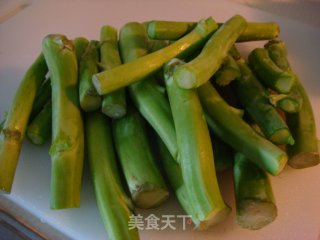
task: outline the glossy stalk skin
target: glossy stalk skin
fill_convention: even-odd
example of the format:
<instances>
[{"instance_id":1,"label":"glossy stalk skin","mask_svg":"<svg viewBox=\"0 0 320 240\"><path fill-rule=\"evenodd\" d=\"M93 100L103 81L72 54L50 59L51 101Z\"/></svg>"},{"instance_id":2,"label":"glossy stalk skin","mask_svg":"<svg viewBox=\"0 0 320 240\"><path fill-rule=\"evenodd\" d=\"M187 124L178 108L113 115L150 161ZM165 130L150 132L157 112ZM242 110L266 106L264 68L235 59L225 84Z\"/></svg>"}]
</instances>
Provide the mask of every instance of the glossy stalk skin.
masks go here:
<instances>
[{"instance_id":1,"label":"glossy stalk skin","mask_svg":"<svg viewBox=\"0 0 320 240\"><path fill-rule=\"evenodd\" d=\"M227 56L230 49L234 44L236 40L239 36L244 30L246 26L246 21L243 17L239 15L235 15L222 25L211 37L206 43L202 49L199 55L192 60L175 71L175 78L179 79L177 84L182 88L189 89L198 87L207 82L220 67L223 61Z\"/></svg>"},{"instance_id":2,"label":"glossy stalk skin","mask_svg":"<svg viewBox=\"0 0 320 240\"><path fill-rule=\"evenodd\" d=\"M263 48L256 48L249 54L248 58L248 62L250 67L257 76L258 78L263 84L277 92L286 94L290 92L295 82L295 78L293 74L289 72L283 70L276 65L271 59L268 54L267 50Z\"/></svg>"},{"instance_id":3,"label":"glossy stalk skin","mask_svg":"<svg viewBox=\"0 0 320 240\"><path fill-rule=\"evenodd\" d=\"M80 105L82 110L86 112L91 112L96 110L101 107L101 96L97 94L97 93L94 87L91 79L93 74L95 74L98 72L99 52L99 42L95 40L91 40L82 55L80 59L79 66L79 99Z\"/></svg>"},{"instance_id":4,"label":"glossy stalk skin","mask_svg":"<svg viewBox=\"0 0 320 240\"><path fill-rule=\"evenodd\" d=\"M237 151L242 152L245 156L256 164L262 169L272 175L278 175L282 171L286 164L288 158L286 153L281 149L260 135L247 124L221 97L213 86L209 82L198 88L198 93L203 107L206 114L208 124L217 136Z\"/></svg>"},{"instance_id":5,"label":"glossy stalk skin","mask_svg":"<svg viewBox=\"0 0 320 240\"><path fill-rule=\"evenodd\" d=\"M52 127L52 108L51 99L49 99L42 109L28 125L26 133L28 138L32 143L37 145L41 145L45 143L50 139Z\"/></svg>"},{"instance_id":6,"label":"glossy stalk skin","mask_svg":"<svg viewBox=\"0 0 320 240\"><path fill-rule=\"evenodd\" d=\"M48 71L47 65L44 58L42 52L28 69L24 75L14 96L10 109L6 115L6 119L3 125L3 128L0 133L0 191L6 193L10 193L14 179L15 172L19 157L23 140L36 95L41 87L42 84Z\"/></svg>"},{"instance_id":7,"label":"glossy stalk skin","mask_svg":"<svg viewBox=\"0 0 320 240\"><path fill-rule=\"evenodd\" d=\"M148 36L153 39L166 40L176 40L180 38L192 30L196 26L196 22L186 22L168 21L154 20L147 23ZM279 36L280 30L279 25L275 22L248 22L245 30L241 34L237 40L237 42L255 41L262 40L267 40L276 38ZM220 27L223 23L219 23Z\"/></svg>"},{"instance_id":8,"label":"glossy stalk skin","mask_svg":"<svg viewBox=\"0 0 320 240\"><path fill-rule=\"evenodd\" d=\"M302 83L299 79L297 75L295 74L296 79L292 91L295 91L299 93L302 99L303 103L301 108L299 112L295 113L286 113L286 119L289 127L295 140L295 144L287 147L289 158L288 164L292 167L299 169L304 168L311 167L319 164L320 160L318 140L316 134L316 124L310 99ZM268 43L267 48L270 56L274 62L274 63L284 70L292 72L294 74L289 63L287 56L287 51L285 43L282 41L273 41Z\"/></svg>"},{"instance_id":9,"label":"glossy stalk skin","mask_svg":"<svg viewBox=\"0 0 320 240\"><path fill-rule=\"evenodd\" d=\"M112 134L111 123L103 113L97 111L95 112L86 114L85 129L86 133L87 153L90 168L91 176L94 187L95 194L99 212L105 228L108 235L108 239L118 240L125 240L130 239L134 240L139 239L138 231L136 228L132 229L127 228L131 216L133 216L133 207L131 202L125 193L120 182L119 169L118 171L112 138Z\"/></svg>"},{"instance_id":10,"label":"glossy stalk skin","mask_svg":"<svg viewBox=\"0 0 320 240\"><path fill-rule=\"evenodd\" d=\"M169 103L164 93L159 91L159 87L154 78L150 77L132 84L128 87L131 98L139 111L157 133L164 142L174 159L177 159L178 152L177 148L176 135L171 111ZM145 56L148 52L147 45L148 47L148 38L144 27L141 23L135 22L130 22L123 26L120 31L120 37L119 41L122 59L125 63L133 61L138 58Z\"/></svg>"},{"instance_id":11,"label":"glossy stalk skin","mask_svg":"<svg viewBox=\"0 0 320 240\"><path fill-rule=\"evenodd\" d=\"M49 153L51 157L51 170L50 205L52 209L76 208L80 206L80 202L82 175L84 155L84 133L83 124L79 101L78 78L78 68L76 55L73 43L63 35L59 34L50 34L43 39L42 46L43 52L49 69L52 86L52 141Z\"/></svg>"},{"instance_id":12,"label":"glossy stalk skin","mask_svg":"<svg viewBox=\"0 0 320 240\"><path fill-rule=\"evenodd\" d=\"M101 28L100 33L100 37L101 47L100 45L101 65L104 70L109 70L122 64L118 42L118 34L117 29L109 25L106 25ZM119 118L123 117L126 113L126 101L125 90L126 89L122 88L110 93L103 96L102 107L102 112L108 116L112 118Z\"/></svg>"},{"instance_id":13,"label":"glossy stalk skin","mask_svg":"<svg viewBox=\"0 0 320 240\"><path fill-rule=\"evenodd\" d=\"M253 230L261 229L275 220L277 216L277 209L270 181L268 175L262 170L249 160L242 154L238 152L235 154L235 158L233 170L234 182L236 209L236 216L237 222L241 227Z\"/></svg>"},{"instance_id":14,"label":"glossy stalk skin","mask_svg":"<svg viewBox=\"0 0 320 240\"><path fill-rule=\"evenodd\" d=\"M250 115L252 119L256 122L263 132L268 139L277 144L294 144L294 140L286 123L274 107L270 104L268 95L267 91L261 83L257 79L249 67L246 63L244 59L240 59L236 60L241 72L241 77L236 80L235 89L239 100L245 108Z\"/></svg>"},{"instance_id":15,"label":"glossy stalk skin","mask_svg":"<svg viewBox=\"0 0 320 240\"><path fill-rule=\"evenodd\" d=\"M147 137L144 119L143 119L138 111L133 108L129 108L126 115L119 119L113 120L113 137L117 154L119 158L123 173L130 191L133 202L136 207L146 209L157 207L167 200L169 193L163 178L156 163Z\"/></svg>"},{"instance_id":16,"label":"glossy stalk skin","mask_svg":"<svg viewBox=\"0 0 320 240\"><path fill-rule=\"evenodd\" d=\"M204 44L212 34L218 27L217 23L211 18L200 20L195 29L182 38L166 47L155 52L154 52L112 69L104 71L93 76L93 82L99 94L103 95L143 79L151 75L161 69L164 63L165 63L174 57L184 57L191 53L196 49Z\"/></svg>"},{"instance_id":17,"label":"glossy stalk skin","mask_svg":"<svg viewBox=\"0 0 320 240\"><path fill-rule=\"evenodd\" d=\"M174 71L182 66L183 62L177 59L173 59L164 66L164 75L170 104L172 111L176 132L179 155L178 161L180 165L183 181L186 187L187 195L193 210L199 219L200 223L198 229L205 229L224 220L231 209L225 203L221 195L216 176L212 146L208 128L197 93L195 89L183 89L178 86L178 81L175 77Z\"/></svg>"},{"instance_id":18,"label":"glossy stalk skin","mask_svg":"<svg viewBox=\"0 0 320 240\"><path fill-rule=\"evenodd\" d=\"M33 120L37 114L39 114L42 109L51 98L51 82L50 78L49 78L45 80L41 86L38 93L37 94L33 104L32 110L29 118L29 122Z\"/></svg>"}]
</instances>

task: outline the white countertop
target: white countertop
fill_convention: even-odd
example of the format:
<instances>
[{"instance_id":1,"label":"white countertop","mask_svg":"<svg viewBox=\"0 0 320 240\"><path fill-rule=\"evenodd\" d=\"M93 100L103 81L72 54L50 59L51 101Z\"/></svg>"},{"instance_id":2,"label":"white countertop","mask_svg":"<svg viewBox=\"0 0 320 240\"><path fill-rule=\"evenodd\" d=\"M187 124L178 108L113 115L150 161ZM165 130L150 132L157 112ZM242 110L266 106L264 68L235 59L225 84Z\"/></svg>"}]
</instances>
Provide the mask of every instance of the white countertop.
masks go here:
<instances>
[{"instance_id":1,"label":"white countertop","mask_svg":"<svg viewBox=\"0 0 320 240\"><path fill-rule=\"evenodd\" d=\"M128 21L144 21L153 19L195 21L211 15L218 21L224 21L234 14L241 14L250 21L278 21L281 28L280 38L286 41L289 51L289 57L293 67L302 80L311 98L318 127L316 134L320 137L320 84L319 51L320 27L306 24L228 1L197 0L173 1L166 0L158 1L144 0L132 1L128 0L110 1L97 0L93 1L70 0L66 1L32 0L23 10L11 13L11 16L0 24L0 119L2 119L5 111L10 107L10 103L21 78L25 71L41 50L41 42L44 36L50 33L64 33L70 38L83 36L89 39L98 39L101 25L108 24L120 27ZM320 166L302 170L294 170L288 167L284 171L280 176L272 178L273 188L278 208L278 216L274 223L258 231L252 231L241 229L235 222L234 204L231 175L227 173L220 176L220 184L226 200L233 209L227 220L206 232L200 232L177 230L170 230L154 231L146 230L141 232L141 239L221 239L226 240L233 239L280 240L284 239L299 240L318 240L320 235ZM11 195L4 195L0 197L0 207L7 207L9 211L20 219L41 230L53 238L57 239L57 233L49 230L48 225L57 230L67 238L80 240L95 239L106 239L107 236L100 219L96 204L91 182L86 168L83 185L81 208L55 211L49 209L50 159L47 152L49 145L40 147L32 145L26 141L21 154ZM159 216L166 214L184 214L175 200L171 198L169 202L159 209L147 211L137 211L145 216L154 213ZM250 49L254 46L261 46L261 43L245 44L244 49ZM25 210L30 213L25 215Z\"/></svg>"}]
</instances>

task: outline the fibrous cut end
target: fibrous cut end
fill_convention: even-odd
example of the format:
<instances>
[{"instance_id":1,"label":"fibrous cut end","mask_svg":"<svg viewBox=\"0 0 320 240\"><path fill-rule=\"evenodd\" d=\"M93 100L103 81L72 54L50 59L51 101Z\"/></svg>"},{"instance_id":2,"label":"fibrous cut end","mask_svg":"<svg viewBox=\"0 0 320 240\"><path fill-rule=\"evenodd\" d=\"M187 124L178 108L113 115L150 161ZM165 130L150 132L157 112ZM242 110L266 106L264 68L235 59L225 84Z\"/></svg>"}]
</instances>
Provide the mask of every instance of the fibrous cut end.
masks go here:
<instances>
[{"instance_id":1,"label":"fibrous cut end","mask_svg":"<svg viewBox=\"0 0 320 240\"><path fill-rule=\"evenodd\" d=\"M319 153L315 152L301 152L290 158L288 162L289 166L293 167L291 168L299 169L311 167L318 165L320 162L320 158Z\"/></svg>"},{"instance_id":2,"label":"fibrous cut end","mask_svg":"<svg viewBox=\"0 0 320 240\"><path fill-rule=\"evenodd\" d=\"M236 217L237 222L241 227L252 230L257 230L262 228L274 221L277 216L277 209L274 203L270 202L262 201L255 199L246 199L248 200L241 201L241 202L237 208L237 219Z\"/></svg>"},{"instance_id":3,"label":"fibrous cut end","mask_svg":"<svg viewBox=\"0 0 320 240\"><path fill-rule=\"evenodd\" d=\"M231 210L231 208L227 206L223 207L225 208L221 208L217 209L214 211L208 216L203 220L196 224L195 229L196 230L201 230L199 231L206 230L210 227L219 223L226 219Z\"/></svg>"}]
</instances>

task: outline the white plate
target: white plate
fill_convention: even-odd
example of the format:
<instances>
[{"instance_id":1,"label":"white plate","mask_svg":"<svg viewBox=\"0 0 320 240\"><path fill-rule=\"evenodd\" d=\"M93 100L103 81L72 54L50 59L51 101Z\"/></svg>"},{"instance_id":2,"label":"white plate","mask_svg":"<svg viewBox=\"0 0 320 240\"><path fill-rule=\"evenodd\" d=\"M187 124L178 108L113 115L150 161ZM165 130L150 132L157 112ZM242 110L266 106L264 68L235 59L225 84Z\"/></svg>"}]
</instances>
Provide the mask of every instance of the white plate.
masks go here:
<instances>
[{"instance_id":1,"label":"white plate","mask_svg":"<svg viewBox=\"0 0 320 240\"><path fill-rule=\"evenodd\" d=\"M154 19L172 20L195 21L211 15L218 21L224 21L235 14L242 14L249 21L277 21L281 27L281 33L280 38L286 41L289 51L289 57L293 67L305 86L311 98L318 127L317 133L319 137L320 121L320 83L319 52L320 29L226 1L197 0L151 1L144 0L136 1L83 1L77 0L71 1L46 1L34 0L30 6L0 25L0 118L8 108L22 75L40 51L42 38L49 33L62 33L71 38L78 36L98 39L100 27L106 23L118 27L129 21L142 21ZM278 208L278 217L273 223L261 230L255 231L245 230L236 225L231 174L227 173L220 177L221 187L226 200L233 209L227 220L206 232L197 232L190 230L183 231L180 225L176 222L177 230L145 230L140 233L142 239L247 239L295 239L314 240L319 239L320 227L320 166L297 171L287 167L280 176L271 178ZM22 207L27 209L44 223L49 224L71 238L79 240L94 239L106 239L107 236L100 219L97 209L90 179L86 173L84 179L81 209L55 211L49 210L50 159L47 153L48 146L42 147L33 146L26 141L23 148L17 170L12 193L5 198ZM151 211L138 211L146 217L153 212L164 221L164 215L174 215L183 214L174 198L159 209ZM245 50L263 43L246 44Z\"/></svg>"}]
</instances>

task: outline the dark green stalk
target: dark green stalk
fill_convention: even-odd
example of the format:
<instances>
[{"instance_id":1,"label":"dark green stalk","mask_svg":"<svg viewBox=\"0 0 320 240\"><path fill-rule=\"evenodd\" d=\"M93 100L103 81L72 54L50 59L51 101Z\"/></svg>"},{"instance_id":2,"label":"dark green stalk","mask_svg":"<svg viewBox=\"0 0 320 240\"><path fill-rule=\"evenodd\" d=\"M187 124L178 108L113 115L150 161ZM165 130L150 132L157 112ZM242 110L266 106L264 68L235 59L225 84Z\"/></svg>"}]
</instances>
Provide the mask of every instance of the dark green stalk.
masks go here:
<instances>
[{"instance_id":1,"label":"dark green stalk","mask_svg":"<svg viewBox=\"0 0 320 240\"><path fill-rule=\"evenodd\" d=\"M50 78L47 78L41 86L38 93L37 94L34 101L31 113L29 118L29 122L33 120L36 116L42 109L51 98L51 82Z\"/></svg>"},{"instance_id":2,"label":"dark green stalk","mask_svg":"<svg viewBox=\"0 0 320 240\"><path fill-rule=\"evenodd\" d=\"M258 81L253 73L249 67L245 62L243 58L236 61L241 71L241 77L237 79L235 88L238 96L239 100L245 108L251 117L259 126L265 135L268 139L277 144L294 144L294 140L286 123L274 107L270 104L268 96L267 91L262 84Z\"/></svg>"},{"instance_id":3,"label":"dark green stalk","mask_svg":"<svg viewBox=\"0 0 320 240\"><path fill-rule=\"evenodd\" d=\"M86 134L87 154L90 168L91 176L94 187L95 195L101 218L108 235L108 239L119 240L124 240L139 239L137 228L131 229L128 228L128 224L133 214L133 207L131 202L125 194L120 181L119 173L117 166L112 139L112 132L110 124L106 116L99 112L86 113Z\"/></svg>"},{"instance_id":4,"label":"dark green stalk","mask_svg":"<svg viewBox=\"0 0 320 240\"><path fill-rule=\"evenodd\" d=\"M48 70L43 54L40 54L34 62L28 69L22 79L16 92L5 120L2 131L0 133L0 192L10 193L14 178L15 172L19 157L23 140L36 95L39 91L44 80Z\"/></svg>"},{"instance_id":5,"label":"dark green stalk","mask_svg":"<svg viewBox=\"0 0 320 240\"><path fill-rule=\"evenodd\" d=\"M100 39L101 43L100 50L101 65L104 71L109 70L122 64L118 44L118 34L116 29L109 25L106 25L101 28L100 35ZM126 114L126 101L125 90L126 89L122 88L117 90L103 96L102 107L102 112L108 116L112 118L120 118Z\"/></svg>"},{"instance_id":6,"label":"dark green stalk","mask_svg":"<svg viewBox=\"0 0 320 240\"><path fill-rule=\"evenodd\" d=\"M250 67L257 76L258 78L263 84L277 92L286 94L290 92L295 82L295 78L293 74L289 72L283 70L276 65L269 56L268 51L263 48L256 48L248 55L248 60Z\"/></svg>"},{"instance_id":7,"label":"dark green stalk","mask_svg":"<svg viewBox=\"0 0 320 240\"><path fill-rule=\"evenodd\" d=\"M184 37L162 49L139 58L109 70L107 70L93 76L93 81L98 93L103 95L143 79L151 75L161 69L164 63L177 56L184 57L191 53L196 49L204 44L206 41L216 29L218 27L215 21L211 18L206 18L208 19L201 20L193 30Z\"/></svg>"},{"instance_id":8,"label":"dark green stalk","mask_svg":"<svg viewBox=\"0 0 320 240\"><path fill-rule=\"evenodd\" d=\"M224 60L222 64L218 70L214 75L214 79L217 84L221 86L225 86L237 78L238 78L242 75L241 74L240 70L234 58L229 54L228 54L226 58Z\"/></svg>"},{"instance_id":9,"label":"dark green stalk","mask_svg":"<svg viewBox=\"0 0 320 240\"><path fill-rule=\"evenodd\" d=\"M284 41L274 41L268 43L267 48L270 55L275 64L284 70L292 72L295 76L295 84L293 87L292 91L295 91L299 93L302 99L303 103L301 108L299 112L295 113L287 113L286 116L287 122L290 129L295 140L295 144L291 146L288 146L289 161L288 162L289 165L294 168L302 168L311 167L316 165L320 162L318 142L316 134L316 124L310 99L302 83L299 79L297 75L293 73L293 71L290 66L287 56L287 52Z\"/></svg>"},{"instance_id":10,"label":"dark green stalk","mask_svg":"<svg viewBox=\"0 0 320 240\"><path fill-rule=\"evenodd\" d=\"M72 41L68 40L64 35L54 34L44 37L42 45L43 53L47 62L50 74L52 87L52 143L50 149L51 163L51 209L57 209L79 207L80 201L82 174L84 154L84 137L82 117L79 104L78 87L78 68L76 55Z\"/></svg>"},{"instance_id":11,"label":"dark green stalk","mask_svg":"<svg viewBox=\"0 0 320 240\"><path fill-rule=\"evenodd\" d=\"M234 166L233 170L234 182L237 222L241 227L253 230L256 230L264 227L274 221L277 216L277 208L275 202L271 184L267 174L250 161L241 153L236 153Z\"/></svg>"},{"instance_id":12,"label":"dark green stalk","mask_svg":"<svg viewBox=\"0 0 320 240\"><path fill-rule=\"evenodd\" d=\"M278 175L283 169L287 161L287 156L285 152L275 145L258 134L234 111L230 107L220 96L213 86L209 82L197 89L203 107L206 113L207 121L210 127L217 136L236 150L242 152L245 156L256 164L262 169L273 175Z\"/></svg>"}]
</instances>

